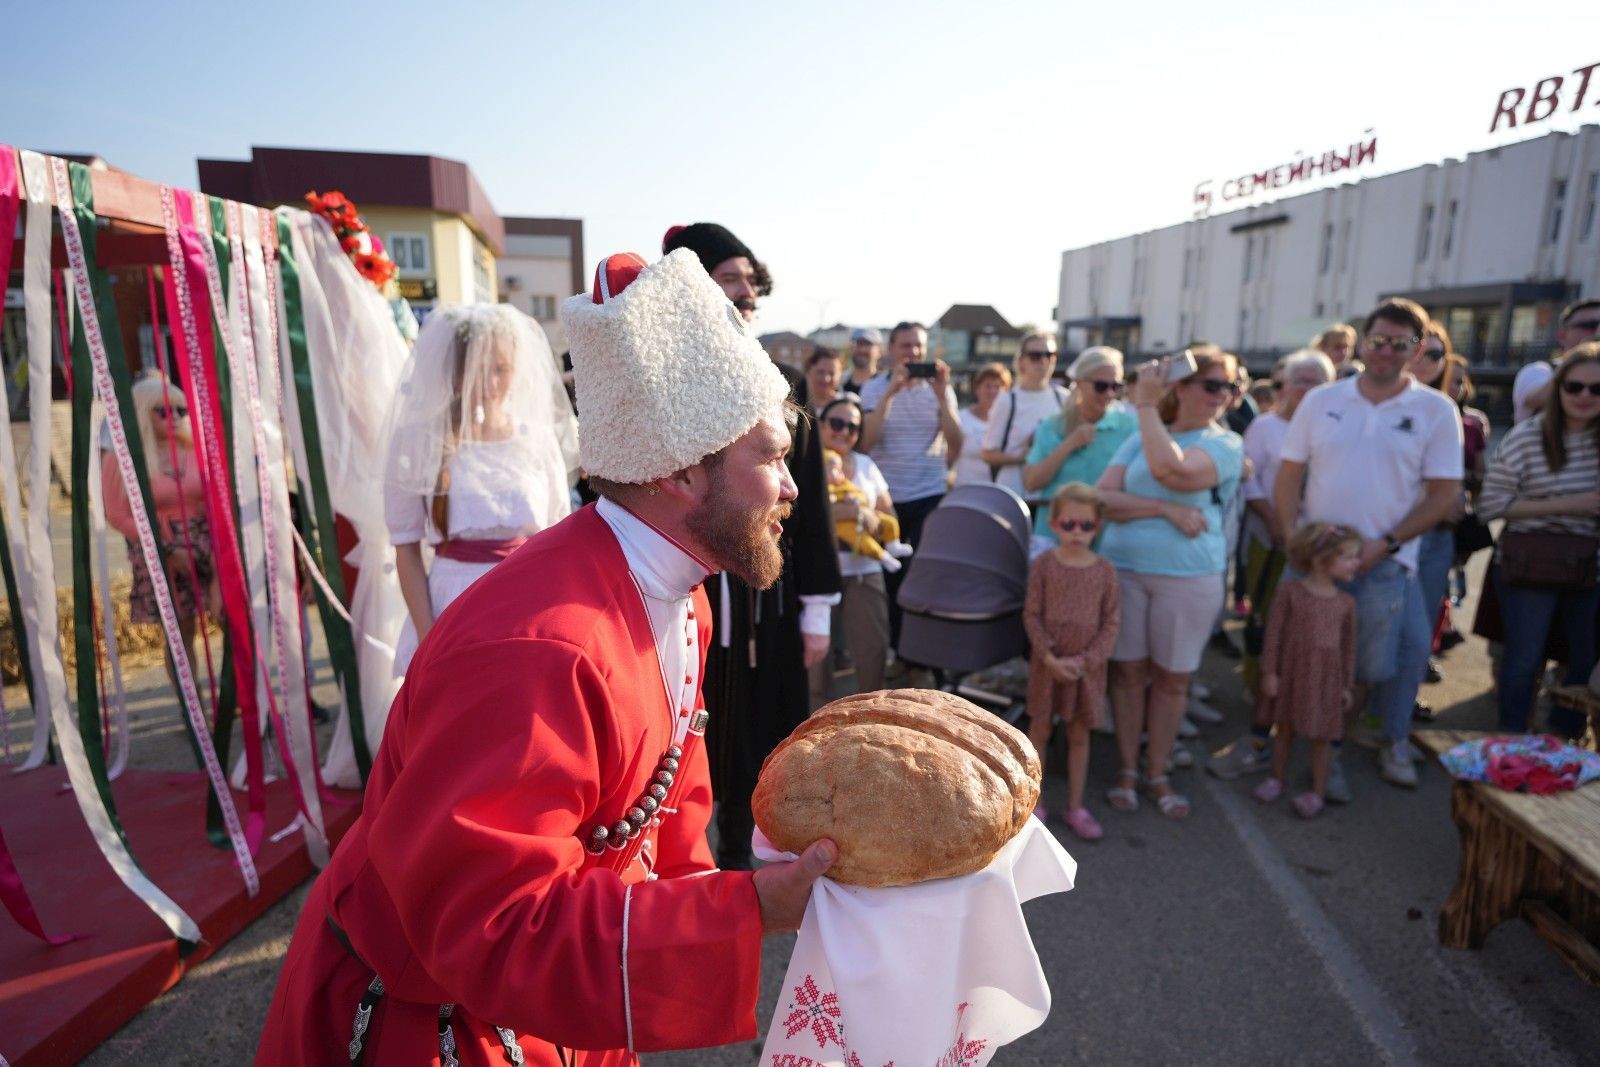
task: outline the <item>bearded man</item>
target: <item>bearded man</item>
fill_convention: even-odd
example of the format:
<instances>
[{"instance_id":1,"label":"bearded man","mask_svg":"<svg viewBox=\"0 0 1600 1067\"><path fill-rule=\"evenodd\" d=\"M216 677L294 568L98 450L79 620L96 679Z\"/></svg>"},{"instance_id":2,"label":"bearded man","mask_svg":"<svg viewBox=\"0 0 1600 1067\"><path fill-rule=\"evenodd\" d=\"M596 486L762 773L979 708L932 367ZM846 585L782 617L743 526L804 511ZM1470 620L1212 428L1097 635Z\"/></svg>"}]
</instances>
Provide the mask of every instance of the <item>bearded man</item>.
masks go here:
<instances>
[{"instance_id":1,"label":"bearded man","mask_svg":"<svg viewBox=\"0 0 1600 1067\"><path fill-rule=\"evenodd\" d=\"M712 646L708 655L705 700L713 720L707 738L717 805L718 865L723 869L748 869L753 825L749 803L764 758L810 713L809 668L823 659L829 650L832 606L840 602L841 585L830 501L823 472L821 442L807 418L797 424L787 465L798 492L792 522L786 524L781 542L784 568L777 582L755 587L735 572L725 572L709 584L714 609ZM747 323L755 318L759 298L770 294L773 282L766 266L727 227L705 222L669 229L662 250L690 249ZM789 383L789 402L809 412L806 379L790 368L778 367Z\"/></svg>"},{"instance_id":2,"label":"bearded man","mask_svg":"<svg viewBox=\"0 0 1600 1067\"><path fill-rule=\"evenodd\" d=\"M798 928L813 881L837 854L831 842L818 842L797 861L750 872L716 872L705 838L711 808L700 685L711 620L702 580L728 570L758 589L774 583L783 566L778 540L796 490L788 472L787 384L690 252L647 266L635 255L603 260L593 290L563 305L582 411L581 461L602 499L534 537L444 610L421 645L394 706L357 821L312 889L291 944L259 1047L257 1063L618 1065L637 1063L635 1052L716 1045L754 1038L762 935Z\"/></svg>"}]
</instances>

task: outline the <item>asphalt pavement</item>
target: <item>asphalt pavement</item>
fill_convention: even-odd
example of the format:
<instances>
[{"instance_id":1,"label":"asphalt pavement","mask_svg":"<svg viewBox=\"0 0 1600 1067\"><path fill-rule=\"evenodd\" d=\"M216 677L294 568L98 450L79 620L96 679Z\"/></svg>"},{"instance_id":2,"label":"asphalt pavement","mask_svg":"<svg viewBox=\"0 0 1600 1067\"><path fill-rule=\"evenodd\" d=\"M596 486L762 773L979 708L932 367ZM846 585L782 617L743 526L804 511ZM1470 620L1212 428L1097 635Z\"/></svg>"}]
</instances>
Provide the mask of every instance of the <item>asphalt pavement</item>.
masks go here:
<instances>
[{"instance_id":1,"label":"asphalt pavement","mask_svg":"<svg viewBox=\"0 0 1600 1067\"><path fill-rule=\"evenodd\" d=\"M1033 901L1025 909L1054 1002L1044 1026L998 1052L996 1064L1539 1064L1543 1067L1600 1063L1600 992L1584 983L1521 921L1506 923L1476 952L1443 949L1437 942L1437 914L1455 880L1460 845L1449 815L1449 781L1437 766L1424 766L1417 790L1401 790L1380 781L1370 752L1348 744L1343 757L1355 802L1306 823L1285 802L1263 807L1250 796L1258 777L1223 783L1198 769L1177 772L1174 783L1193 800L1194 813L1183 823L1166 820L1147 802L1131 816L1109 811L1102 798L1116 770L1112 738L1094 736L1089 801L1107 831L1103 841L1085 845L1052 821L1050 825L1080 864L1074 891ZM250 1058L305 890L303 886L154 1003L85 1062L92 1065L244 1063ZM1422 693L1440 711L1440 726L1485 729L1494 722L1485 644L1473 637L1441 659L1446 678ZM190 759L172 706L160 706L158 670L134 680L149 689L134 759L142 766L186 766ZM1188 744L1199 762L1248 723L1235 662L1210 652L1201 673L1226 721ZM760 1040L748 1045L645 1056L650 1067L744 1066L757 1062ZM759 1019L765 1028L781 990L792 937L767 944ZM1051 805L1059 808L1065 783L1051 772L1045 786ZM325 661L318 674L320 699L332 696ZM1303 751L1291 776L1306 773Z\"/></svg>"}]
</instances>

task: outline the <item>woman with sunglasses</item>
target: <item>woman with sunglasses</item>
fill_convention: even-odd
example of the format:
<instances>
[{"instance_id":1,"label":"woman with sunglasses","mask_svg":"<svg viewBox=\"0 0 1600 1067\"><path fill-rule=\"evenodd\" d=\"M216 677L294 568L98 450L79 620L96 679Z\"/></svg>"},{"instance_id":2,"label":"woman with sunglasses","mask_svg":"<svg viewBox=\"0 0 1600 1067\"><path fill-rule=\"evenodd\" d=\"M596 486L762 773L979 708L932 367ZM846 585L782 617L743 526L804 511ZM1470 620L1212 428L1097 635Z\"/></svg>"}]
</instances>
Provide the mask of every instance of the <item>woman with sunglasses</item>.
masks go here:
<instances>
[{"instance_id":1,"label":"woman with sunglasses","mask_svg":"<svg viewBox=\"0 0 1600 1067\"><path fill-rule=\"evenodd\" d=\"M131 391L157 527L154 531L170 585L171 598L192 670L195 661L196 620L201 609L213 601L214 567L201 478L184 394L162 374L154 370L135 382ZM101 461L106 522L128 540L132 579L129 601L132 622L156 624L161 620L152 579L139 549L132 508L124 489L114 455L108 450ZM170 651L165 650L168 677L176 687L176 672Z\"/></svg>"},{"instance_id":2,"label":"woman with sunglasses","mask_svg":"<svg viewBox=\"0 0 1600 1067\"><path fill-rule=\"evenodd\" d=\"M1123 392L1123 355L1118 349L1097 345L1080 352L1067 371L1072 383L1069 403L1039 424L1022 473L1025 497L1049 500L1064 485L1074 482L1095 485L1120 446L1138 430L1137 419L1120 399ZM1036 509L1031 554L1036 556L1059 543L1046 509Z\"/></svg>"},{"instance_id":3,"label":"woman with sunglasses","mask_svg":"<svg viewBox=\"0 0 1600 1067\"><path fill-rule=\"evenodd\" d=\"M857 692L868 692L883 689L889 643L888 598L882 565L877 561L846 550L838 553L843 595L834 615L835 634L841 633L855 668ZM822 446L842 456L845 476L873 502L873 508L859 507L851 499L832 504L834 521L858 522L865 534L877 534L878 513L895 514L886 479L871 457L858 450L863 419L861 404L853 395L836 398L822 411L819 421ZM812 697L832 700L832 660L827 656L810 670Z\"/></svg>"},{"instance_id":4,"label":"woman with sunglasses","mask_svg":"<svg viewBox=\"0 0 1600 1067\"><path fill-rule=\"evenodd\" d=\"M1553 380L1552 398L1539 415L1514 426L1506 435L1488 469L1478 503L1483 520L1506 519L1494 563L1505 641L1498 686L1500 730L1528 731L1538 682L1546 662L1546 643L1551 627L1559 622L1569 651L1565 683L1585 684L1595 663L1596 613L1600 601L1591 558L1585 578L1553 586L1517 575L1507 554L1531 550L1549 557L1561 552L1595 555L1600 517L1600 341L1578 345L1564 358ZM1561 707L1551 707L1549 730L1570 739L1581 736L1585 725L1581 713ZM1543 535L1537 542L1520 536Z\"/></svg>"},{"instance_id":5,"label":"woman with sunglasses","mask_svg":"<svg viewBox=\"0 0 1600 1067\"><path fill-rule=\"evenodd\" d=\"M1190 814L1190 802L1172 789L1166 770L1188 698L1190 676L1197 669L1225 595L1222 577L1227 561L1223 508L1238 488L1244 462L1240 437L1216 424L1237 390L1235 356L1206 350L1193 355L1195 370L1180 380L1169 383L1170 359L1141 366L1130 390L1140 430L1117 450L1099 481L1110 521L1101 544L1101 554L1117 568L1122 608L1121 629L1112 656L1112 700L1120 761L1118 783L1107 795L1112 808L1125 812L1136 811L1140 739L1148 733L1148 792L1164 816L1179 820Z\"/></svg>"},{"instance_id":6,"label":"woman with sunglasses","mask_svg":"<svg viewBox=\"0 0 1600 1067\"><path fill-rule=\"evenodd\" d=\"M1016 386L999 397L994 406L983 440L982 460L995 470L995 482L1014 491L1037 510L1048 499L1026 491L1023 470L1036 429L1040 423L1064 410L1068 391L1051 380L1056 365L1057 343L1054 333L1034 332L1023 337L1016 359Z\"/></svg>"}]
</instances>

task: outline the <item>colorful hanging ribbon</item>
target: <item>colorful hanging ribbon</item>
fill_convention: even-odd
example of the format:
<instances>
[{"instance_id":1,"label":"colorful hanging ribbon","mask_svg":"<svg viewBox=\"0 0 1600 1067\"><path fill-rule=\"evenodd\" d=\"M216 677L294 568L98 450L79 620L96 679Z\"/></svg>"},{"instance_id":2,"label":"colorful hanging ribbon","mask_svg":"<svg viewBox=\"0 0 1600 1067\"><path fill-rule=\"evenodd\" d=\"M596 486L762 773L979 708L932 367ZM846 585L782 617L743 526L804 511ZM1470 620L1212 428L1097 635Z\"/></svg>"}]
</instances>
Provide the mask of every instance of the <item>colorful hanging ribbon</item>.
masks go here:
<instances>
[{"instance_id":1,"label":"colorful hanging ribbon","mask_svg":"<svg viewBox=\"0 0 1600 1067\"><path fill-rule=\"evenodd\" d=\"M357 768L363 783L370 772L371 754L366 734L353 628L345 609L348 599L338 558L334 514L328 490L307 345L300 280L291 229L286 214L282 208L276 218L279 272L282 280L282 319L296 405L285 405L285 422L295 446L295 467L301 482L301 499L310 505L301 509L301 540L315 547L311 550L301 543L316 592L318 607L334 670L343 691Z\"/></svg>"},{"instance_id":2,"label":"colorful hanging ribbon","mask_svg":"<svg viewBox=\"0 0 1600 1067\"><path fill-rule=\"evenodd\" d=\"M174 323L174 356L189 404L196 448L201 465L213 551L226 631L222 684L215 711L214 745L224 761L227 755L234 711L239 711L245 762L248 808L245 833L253 852L265 836L264 764L259 725L261 713L256 697L254 647L248 589L235 515L228 461L229 442L220 398L219 367L215 352L222 338L223 313L210 305L205 253L211 238L188 221L196 217L196 203L190 193L162 186L161 198L168 253L168 269L163 277L170 322ZM208 823L214 841L223 842L220 799L213 789L208 802Z\"/></svg>"},{"instance_id":3,"label":"colorful hanging ribbon","mask_svg":"<svg viewBox=\"0 0 1600 1067\"><path fill-rule=\"evenodd\" d=\"M76 413L87 413L89 388L83 372L92 374L93 391L105 407L116 464L130 503L140 550L151 581L184 706L204 756L206 773L219 797L231 844L250 896L259 892L259 879L223 773L207 731L154 532L154 517L137 437L128 438L122 414L133 410L124 367L119 364L120 377L114 372L107 351L107 338L120 348L120 331L109 287L102 271L89 269L94 253L94 217L91 172L75 163L69 172L66 161L51 159L52 173L62 224L62 234L77 293L82 329L74 350L79 390L74 399L75 503L81 500L76 482L87 476L88 441L79 442L88 422ZM93 715L95 696L87 669L79 669L79 719ZM74 557L87 563L87 517L74 508ZM93 657L79 628L80 663L86 664ZM103 783L103 753L99 753L101 778ZM88 589L79 589L78 596L86 598ZM84 738L91 758L95 753ZM107 808L114 811L107 794Z\"/></svg>"}]
</instances>

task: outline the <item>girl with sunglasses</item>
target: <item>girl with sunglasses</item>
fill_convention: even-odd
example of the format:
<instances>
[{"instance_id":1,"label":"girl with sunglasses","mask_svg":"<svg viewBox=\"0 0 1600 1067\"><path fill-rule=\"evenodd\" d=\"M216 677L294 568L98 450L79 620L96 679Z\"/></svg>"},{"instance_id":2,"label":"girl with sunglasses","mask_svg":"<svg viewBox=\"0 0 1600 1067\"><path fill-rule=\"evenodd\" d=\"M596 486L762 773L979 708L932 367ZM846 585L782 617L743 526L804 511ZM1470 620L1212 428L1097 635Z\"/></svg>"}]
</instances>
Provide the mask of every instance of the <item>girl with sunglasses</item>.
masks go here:
<instances>
[{"instance_id":1,"label":"girl with sunglasses","mask_svg":"<svg viewBox=\"0 0 1600 1067\"><path fill-rule=\"evenodd\" d=\"M1084 806L1091 729L1104 720L1107 662L1120 626L1120 595L1115 569L1091 548L1105 517L1105 503L1099 492L1084 483L1070 483L1055 492L1047 513L1060 541L1055 548L1037 557L1031 568L1024 605L1024 622L1031 646L1028 693L1029 735L1043 766L1054 723L1061 722L1068 732L1068 796L1061 818L1079 839L1091 841L1101 838L1103 829ZM1047 819L1047 805L1035 808L1035 817Z\"/></svg>"},{"instance_id":2,"label":"girl with sunglasses","mask_svg":"<svg viewBox=\"0 0 1600 1067\"><path fill-rule=\"evenodd\" d=\"M1567 353L1555 375L1550 401L1537 416L1517 424L1507 433L1486 473L1477 512L1486 521L1505 518L1493 570L1504 629L1504 646L1499 679L1499 730L1521 732L1529 730L1538 681L1544 670L1550 629L1559 624L1565 634L1567 653L1566 685L1586 683L1596 660L1596 614L1600 598L1594 575L1600 512L1600 342L1588 342ZM1525 573L1519 555L1530 552L1548 559L1559 554L1573 560L1575 573L1558 584ZM1581 713L1563 707L1551 707L1549 730L1568 738L1580 737L1585 725Z\"/></svg>"},{"instance_id":3,"label":"girl with sunglasses","mask_svg":"<svg viewBox=\"0 0 1600 1067\"><path fill-rule=\"evenodd\" d=\"M131 391L157 525L154 531L169 580L173 604L192 669L195 660L196 621L201 608L214 600L214 567L202 485L184 394L158 371L152 371L135 382ZM128 539L132 579L129 601L131 621L154 624L160 621L155 588L141 552L137 550L137 526L112 453L108 449L103 456L101 472L107 523ZM176 687L175 667L169 650L165 653L168 677Z\"/></svg>"}]
</instances>

